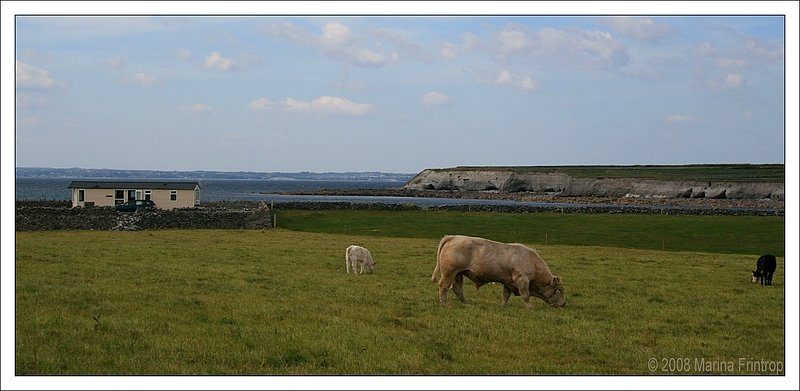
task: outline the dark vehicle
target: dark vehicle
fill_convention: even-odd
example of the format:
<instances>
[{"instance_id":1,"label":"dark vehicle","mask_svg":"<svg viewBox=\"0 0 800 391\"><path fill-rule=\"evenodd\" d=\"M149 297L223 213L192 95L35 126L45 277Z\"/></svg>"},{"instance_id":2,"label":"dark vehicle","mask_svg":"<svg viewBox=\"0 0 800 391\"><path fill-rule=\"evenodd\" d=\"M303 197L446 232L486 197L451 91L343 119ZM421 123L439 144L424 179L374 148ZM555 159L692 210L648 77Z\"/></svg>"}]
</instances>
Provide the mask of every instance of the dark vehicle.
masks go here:
<instances>
[{"instance_id":1,"label":"dark vehicle","mask_svg":"<svg viewBox=\"0 0 800 391\"><path fill-rule=\"evenodd\" d=\"M134 212L141 208L155 208L155 203L151 200L131 200L123 204L115 205L116 210L120 212Z\"/></svg>"}]
</instances>

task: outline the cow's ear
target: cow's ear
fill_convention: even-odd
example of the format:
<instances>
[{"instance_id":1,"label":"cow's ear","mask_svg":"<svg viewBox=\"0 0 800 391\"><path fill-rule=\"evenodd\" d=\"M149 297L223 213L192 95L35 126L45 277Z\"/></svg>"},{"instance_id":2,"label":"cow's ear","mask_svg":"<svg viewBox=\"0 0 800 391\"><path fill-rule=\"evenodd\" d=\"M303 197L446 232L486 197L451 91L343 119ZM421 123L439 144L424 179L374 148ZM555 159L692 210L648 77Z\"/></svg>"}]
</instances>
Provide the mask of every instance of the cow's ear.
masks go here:
<instances>
[{"instance_id":1,"label":"cow's ear","mask_svg":"<svg viewBox=\"0 0 800 391\"><path fill-rule=\"evenodd\" d=\"M557 285L557 278L558 278L557 276L553 276L551 283L551 286L554 287Z\"/></svg>"}]
</instances>

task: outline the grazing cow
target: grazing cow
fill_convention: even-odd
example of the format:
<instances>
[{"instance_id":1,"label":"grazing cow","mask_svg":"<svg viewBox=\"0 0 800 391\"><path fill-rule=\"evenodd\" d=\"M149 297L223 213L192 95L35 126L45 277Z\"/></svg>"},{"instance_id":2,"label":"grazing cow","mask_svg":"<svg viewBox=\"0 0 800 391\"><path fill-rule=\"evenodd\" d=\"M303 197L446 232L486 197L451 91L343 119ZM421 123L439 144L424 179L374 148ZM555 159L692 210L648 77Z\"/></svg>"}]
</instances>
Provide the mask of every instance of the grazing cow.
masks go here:
<instances>
[{"instance_id":1,"label":"grazing cow","mask_svg":"<svg viewBox=\"0 0 800 391\"><path fill-rule=\"evenodd\" d=\"M372 257L370 252L366 248L356 245L352 245L347 247L345 256L347 273L350 273L351 269L354 274L364 274L365 269L370 273L372 273L376 264ZM361 268L357 273L356 268L358 264Z\"/></svg>"},{"instance_id":2,"label":"grazing cow","mask_svg":"<svg viewBox=\"0 0 800 391\"><path fill-rule=\"evenodd\" d=\"M512 293L517 296L521 295L526 307L530 308L529 297L532 295L541 299L552 307L563 307L566 303L563 285L561 277L553 275L546 264L534 250L520 244L507 244L476 237L447 235L441 240L438 247L436 265L431 278L435 283L437 272L441 272L439 283L439 295L441 305L446 303L448 289L452 288L461 303L466 302L463 292L463 276L468 278L479 288L488 282L496 282L504 285L503 298L503 306L507 306L508 300Z\"/></svg>"},{"instance_id":3,"label":"grazing cow","mask_svg":"<svg viewBox=\"0 0 800 391\"><path fill-rule=\"evenodd\" d=\"M757 261L757 268L753 271L752 276L752 283L756 283L760 280L762 285L772 285L772 278L775 271L777 267L776 256L769 254L760 257Z\"/></svg>"}]
</instances>

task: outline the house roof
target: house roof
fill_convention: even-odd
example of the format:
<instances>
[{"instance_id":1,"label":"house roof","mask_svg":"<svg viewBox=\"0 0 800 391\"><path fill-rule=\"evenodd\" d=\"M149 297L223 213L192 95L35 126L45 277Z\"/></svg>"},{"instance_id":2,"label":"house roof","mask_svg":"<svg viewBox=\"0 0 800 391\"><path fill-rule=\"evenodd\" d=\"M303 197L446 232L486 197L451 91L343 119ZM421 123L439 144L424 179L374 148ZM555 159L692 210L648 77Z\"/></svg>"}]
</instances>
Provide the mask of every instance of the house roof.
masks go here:
<instances>
[{"instance_id":1,"label":"house roof","mask_svg":"<svg viewBox=\"0 0 800 391\"><path fill-rule=\"evenodd\" d=\"M181 190L193 190L199 186L198 181L112 181L97 180L93 181L72 181L67 188L96 189L158 189Z\"/></svg>"}]
</instances>

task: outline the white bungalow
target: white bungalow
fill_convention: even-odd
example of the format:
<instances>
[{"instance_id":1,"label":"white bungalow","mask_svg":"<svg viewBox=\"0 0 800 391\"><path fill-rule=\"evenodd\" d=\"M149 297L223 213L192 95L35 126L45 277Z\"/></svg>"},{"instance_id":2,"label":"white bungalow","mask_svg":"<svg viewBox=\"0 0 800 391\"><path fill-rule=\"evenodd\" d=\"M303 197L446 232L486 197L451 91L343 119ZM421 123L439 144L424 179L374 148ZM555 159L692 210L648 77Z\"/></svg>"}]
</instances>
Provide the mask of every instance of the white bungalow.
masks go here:
<instances>
[{"instance_id":1,"label":"white bungalow","mask_svg":"<svg viewBox=\"0 0 800 391\"><path fill-rule=\"evenodd\" d=\"M101 180L87 181L72 181L68 187L72 192L72 207L97 206L114 206L132 200L152 200L157 208L166 209L193 207L199 205L199 195L200 187L198 182L194 181L105 181Z\"/></svg>"}]
</instances>

